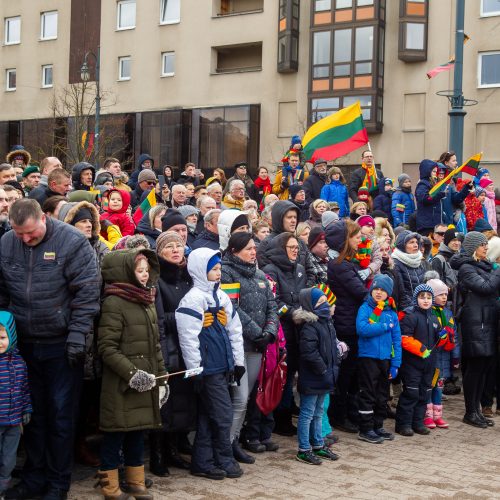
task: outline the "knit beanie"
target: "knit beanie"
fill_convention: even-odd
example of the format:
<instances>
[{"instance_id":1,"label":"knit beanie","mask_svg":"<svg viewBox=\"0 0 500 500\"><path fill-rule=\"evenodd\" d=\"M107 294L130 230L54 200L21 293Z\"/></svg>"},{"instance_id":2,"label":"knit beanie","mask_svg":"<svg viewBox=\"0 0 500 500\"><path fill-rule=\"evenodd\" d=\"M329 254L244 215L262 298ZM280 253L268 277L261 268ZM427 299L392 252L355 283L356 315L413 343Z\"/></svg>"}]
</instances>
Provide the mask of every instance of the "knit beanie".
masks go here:
<instances>
[{"instance_id":1,"label":"knit beanie","mask_svg":"<svg viewBox=\"0 0 500 500\"><path fill-rule=\"evenodd\" d=\"M445 232L444 237L444 243L447 247L453 239L458 239L460 234L457 230L456 228L450 228Z\"/></svg>"},{"instance_id":2,"label":"knit beanie","mask_svg":"<svg viewBox=\"0 0 500 500\"><path fill-rule=\"evenodd\" d=\"M466 234L464 240L462 244L462 248L467 255L472 257L478 247L488 242L486 236L482 233L475 231L471 231Z\"/></svg>"},{"instance_id":3,"label":"knit beanie","mask_svg":"<svg viewBox=\"0 0 500 500\"><path fill-rule=\"evenodd\" d=\"M404 173L398 177L398 181L399 187L402 187L402 185L405 181L410 180L411 180L410 176Z\"/></svg>"},{"instance_id":4,"label":"knit beanie","mask_svg":"<svg viewBox=\"0 0 500 500\"><path fill-rule=\"evenodd\" d=\"M426 284L432 288L435 297L442 294L448 294L449 290L445 283L443 282L439 279L432 279L426 282Z\"/></svg>"},{"instance_id":5,"label":"knit beanie","mask_svg":"<svg viewBox=\"0 0 500 500\"><path fill-rule=\"evenodd\" d=\"M138 180L138 184L139 184L144 181L156 181L156 175L154 171L150 169L144 169L139 173Z\"/></svg>"},{"instance_id":6,"label":"knit beanie","mask_svg":"<svg viewBox=\"0 0 500 500\"><path fill-rule=\"evenodd\" d=\"M312 287L314 288L311 288L311 301L313 309L316 308L316 305L319 299L325 295L323 292L323 291L316 287Z\"/></svg>"},{"instance_id":7,"label":"knit beanie","mask_svg":"<svg viewBox=\"0 0 500 500\"><path fill-rule=\"evenodd\" d=\"M479 219L478 218L473 228L474 231L483 232L488 231L492 231L493 229L492 227L486 219L482 218Z\"/></svg>"},{"instance_id":8,"label":"knit beanie","mask_svg":"<svg viewBox=\"0 0 500 500\"><path fill-rule=\"evenodd\" d=\"M478 186L475 190L475 195L477 199L481 194L485 193L485 189L481 188L483 187Z\"/></svg>"},{"instance_id":9,"label":"knit beanie","mask_svg":"<svg viewBox=\"0 0 500 500\"><path fill-rule=\"evenodd\" d=\"M384 180L384 185L388 185L393 186L393 180L390 178L386 177Z\"/></svg>"},{"instance_id":10,"label":"knit beanie","mask_svg":"<svg viewBox=\"0 0 500 500\"><path fill-rule=\"evenodd\" d=\"M419 284L414 290L413 297L413 301L415 305L417 305L418 294L425 292L431 293L432 297L433 300L434 298L434 292L432 287L427 284Z\"/></svg>"},{"instance_id":11,"label":"knit beanie","mask_svg":"<svg viewBox=\"0 0 500 500\"><path fill-rule=\"evenodd\" d=\"M488 241L488 245L487 258L491 261L489 262L495 263L500 257L500 238L495 236Z\"/></svg>"},{"instance_id":12,"label":"knit beanie","mask_svg":"<svg viewBox=\"0 0 500 500\"><path fill-rule=\"evenodd\" d=\"M362 200L367 200L369 196L369 191L367 187L361 186L358 190L357 195L359 200L364 201Z\"/></svg>"},{"instance_id":13,"label":"knit beanie","mask_svg":"<svg viewBox=\"0 0 500 500\"><path fill-rule=\"evenodd\" d=\"M84 220L88 220L92 221L92 214L89 208L83 207L76 213L76 214L72 221L71 220L71 225L75 225L76 223Z\"/></svg>"},{"instance_id":14,"label":"knit beanie","mask_svg":"<svg viewBox=\"0 0 500 500\"><path fill-rule=\"evenodd\" d=\"M301 137L297 135L293 135L291 141L291 146L295 145L296 144L301 144L302 142Z\"/></svg>"},{"instance_id":15,"label":"knit beanie","mask_svg":"<svg viewBox=\"0 0 500 500\"><path fill-rule=\"evenodd\" d=\"M179 224L187 225L185 220L181 213L177 210L169 208L166 212L162 219L162 231L168 231L172 227Z\"/></svg>"},{"instance_id":16,"label":"knit beanie","mask_svg":"<svg viewBox=\"0 0 500 500\"><path fill-rule=\"evenodd\" d=\"M216 265L221 263L221 255L220 253L216 253L208 260L207 265L207 271L206 269L207 275Z\"/></svg>"},{"instance_id":17,"label":"knit beanie","mask_svg":"<svg viewBox=\"0 0 500 500\"><path fill-rule=\"evenodd\" d=\"M289 191L290 199L293 200L294 200L296 196L299 192L304 190L304 189L303 185L297 184L293 184L289 187Z\"/></svg>"},{"instance_id":18,"label":"knit beanie","mask_svg":"<svg viewBox=\"0 0 500 500\"><path fill-rule=\"evenodd\" d=\"M309 234L308 241L308 246L311 251L320 241L325 240L325 233L321 227L316 226L312 228Z\"/></svg>"},{"instance_id":19,"label":"knit beanie","mask_svg":"<svg viewBox=\"0 0 500 500\"><path fill-rule=\"evenodd\" d=\"M184 246L184 242L181 236L177 232L173 231L166 231L161 233L158 237L156 241L156 254L161 255L163 251L167 244L174 242L178 243Z\"/></svg>"},{"instance_id":20,"label":"knit beanie","mask_svg":"<svg viewBox=\"0 0 500 500\"><path fill-rule=\"evenodd\" d=\"M38 167L34 165L31 165L24 169L22 176L24 178L33 173L40 173L40 171Z\"/></svg>"},{"instance_id":21,"label":"knit beanie","mask_svg":"<svg viewBox=\"0 0 500 500\"><path fill-rule=\"evenodd\" d=\"M392 296L393 290L393 286L394 286L392 278L390 276L383 274L377 274L374 278L370 287L370 293L376 288L381 288L387 293L389 297Z\"/></svg>"},{"instance_id":22,"label":"knit beanie","mask_svg":"<svg viewBox=\"0 0 500 500\"><path fill-rule=\"evenodd\" d=\"M336 213L332 211L327 211L323 213L321 218L321 222L323 229L326 229L330 224L335 222L339 220L339 215Z\"/></svg>"},{"instance_id":23,"label":"knit beanie","mask_svg":"<svg viewBox=\"0 0 500 500\"><path fill-rule=\"evenodd\" d=\"M355 222L361 227L363 227L367 226L373 228L375 228L375 220L369 215L365 215L357 218Z\"/></svg>"},{"instance_id":24,"label":"knit beanie","mask_svg":"<svg viewBox=\"0 0 500 500\"><path fill-rule=\"evenodd\" d=\"M486 187L494 183L493 182L491 179L487 178L481 178L480 183L479 181L479 186L484 189L486 189ZM24 177L24 172L23 175Z\"/></svg>"},{"instance_id":25,"label":"knit beanie","mask_svg":"<svg viewBox=\"0 0 500 500\"><path fill-rule=\"evenodd\" d=\"M184 218L185 218L191 215L197 215L199 211L197 211L199 210L191 205L184 205L177 208L177 209L181 214Z\"/></svg>"},{"instance_id":26,"label":"knit beanie","mask_svg":"<svg viewBox=\"0 0 500 500\"><path fill-rule=\"evenodd\" d=\"M405 230L400 233L399 234L396 239L396 248L403 252L406 252L406 248L405 250L406 245L411 239L416 238L420 242L421 237L418 233L414 233L410 231L406 230Z\"/></svg>"},{"instance_id":27,"label":"knit beanie","mask_svg":"<svg viewBox=\"0 0 500 500\"><path fill-rule=\"evenodd\" d=\"M248 217L245 213L242 213L236 217L232 223L230 232L232 233L237 229L245 225L250 226L249 222Z\"/></svg>"}]
</instances>

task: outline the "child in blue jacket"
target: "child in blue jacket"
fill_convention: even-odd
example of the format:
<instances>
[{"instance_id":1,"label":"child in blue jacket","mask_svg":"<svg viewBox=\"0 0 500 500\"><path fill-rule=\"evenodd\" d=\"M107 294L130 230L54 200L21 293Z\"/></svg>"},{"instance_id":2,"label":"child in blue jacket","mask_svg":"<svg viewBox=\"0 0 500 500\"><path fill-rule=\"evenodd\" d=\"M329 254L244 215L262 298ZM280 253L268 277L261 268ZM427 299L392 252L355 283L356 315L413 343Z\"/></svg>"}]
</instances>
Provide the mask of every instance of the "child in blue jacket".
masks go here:
<instances>
[{"instance_id":1,"label":"child in blue jacket","mask_svg":"<svg viewBox=\"0 0 500 500\"><path fill-rule=\"evenodd\" d=\"M337 202L339 206L339 218L349 217L349 209L348 188L347 190L345 179L339 167L334 166L329 170L328 175L330 182L329 184L325 184L321 190L320 198L328 202Z\"/></svg>"},{"instance_id":2,"label":"child in blue jacket","mask_svg":"<svg viewBox=\"0 0 500 500\"><path fill-rule=\"evenodd\" d=\"M406 174L401 174L398 178L398 187L392 197L391 208L391 212L393 220L393 226L394 228L402 224L407 226L410 216L415 212L416 206L415 198L412 193L411 186L411 178Z\"/></svg>"},{"instance_id":3,"label":"child in blue jacket","mask_svg":"<svg viewBox=\"0 0 500 500\"><path fill-rule=\"evenodd\" d=\"M11 313L6 311L0 311L0 438L0 497L3 498L3 493L6 489L11 478L11 473L16 464L17 450L22 431L22 426L29 423L32 411L29 392L27 368L25 363L18 351L16 329L14 319Z\"/></svg>"},{"instance_id":4,"label":"child in blue jacket","mask_svg":"<svg viewBox=\"0 0 500 500\"><path fill-rule=\"evenodd\" d=\"M401 333L395 303L391 296L393 291L393 281L388 275L380 274L375 276L371 285L369 294L359 309L356 321L356 328L358 336L359 420L359 439L371 443L380 443L386 440L394 440L394 435L383 428L389 394L389 380L396 378L401 362L402 351L401 344Z\"/></svg>"}]
</instances>

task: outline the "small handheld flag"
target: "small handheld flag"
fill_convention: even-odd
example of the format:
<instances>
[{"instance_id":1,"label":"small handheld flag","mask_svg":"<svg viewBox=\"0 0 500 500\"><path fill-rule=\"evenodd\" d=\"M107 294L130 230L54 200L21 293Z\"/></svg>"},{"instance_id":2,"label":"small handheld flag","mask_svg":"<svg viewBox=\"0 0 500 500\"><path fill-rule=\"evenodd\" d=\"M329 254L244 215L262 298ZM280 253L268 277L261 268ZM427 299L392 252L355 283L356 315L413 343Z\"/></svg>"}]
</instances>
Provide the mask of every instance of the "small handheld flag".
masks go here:
<instances>
[{"instance_id":1,"label":"small handheld flag","mask_svg":"<svg viewBox=\"0 0 500 500\"><path fill-rule=\"evenodd\" d=\"M134 223L137 225L140 221L144 214L148 212L150 208L156 205L156 195L155 190L156 189L152 188L147 196L139 206L136 210L133 216Z\"/></svg>"}]
</instances>

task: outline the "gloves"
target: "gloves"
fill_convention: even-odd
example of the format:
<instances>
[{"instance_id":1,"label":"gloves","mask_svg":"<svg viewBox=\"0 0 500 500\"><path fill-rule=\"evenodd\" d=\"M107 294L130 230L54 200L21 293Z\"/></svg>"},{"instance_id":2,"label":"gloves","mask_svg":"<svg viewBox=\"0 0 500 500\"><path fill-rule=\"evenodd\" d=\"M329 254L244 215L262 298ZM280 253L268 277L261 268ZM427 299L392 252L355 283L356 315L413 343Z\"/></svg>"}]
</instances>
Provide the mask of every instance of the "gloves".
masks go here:
<instances>
[{"instance_id":1,"label":"gloves","mask_svg":"<svg viewBox=\"0 0 500 500\"><path fill-rule=\"evenodd\" d=\"M22 422L24 426L28 425L31 420L31 413L23 413L22 418Z\"/></svg>"},{"instance_id":2,"label":"gloves","mask_svg":"<svg viewBox=\"0 0 500 500\"><path fill-rule=\"evenodd\" d=\"M281 183L281 186L280 186L283 191L287 189L288 189L289 185L288 181L287 179L283 179Z\"/></svg>"},{"instance_id":3,"label":"gloves","mask_svg":"<svg viewBox=\"0 0 500 500\"><path fill-rule=\"evenodd\" d=\"M274 341L274 337L272 334L268 333L263 333L263 335L262 336L255 339L254 338L254 343L255 343L258 349L265 349L268 345Z\"/></svg>"},{"instance_id":4,"label":"gloves","mask_svg":"<svg viewBox=\"0 0 500 500\"><path fill-rule=\"evenodd\" d=\"M365 281L366 281L370 275L371 272L370 269L363 269L359 271L358 270L358 274L364 282Z\"/></svg>"},{"instance_id":5,"label":"gloves","mask_svg":"<svg viewBox=\"0 0 500 500\"><path fill-rule=\"evenodd\" d=\"M169 397L170 391L168 384L164 385L159 386L159 405L160 409L162 408L167 401Z\"/></svg>"},{"instance_id":6,"label":"gloves","mask_svg":"<svg viewBox=\"0 0 500 500\"><path fill-rule=\"evenodd\" d=\"M349 350L349 348L345 342L339 341L337 344L337 348L339 355L341 359L345 359L347 357Z\"/></svg>"},{"instance_id":7,"label":"gloves","mask_svg":"<svg viewBox=\"0 0 500 500\"><path fill-rule=\"evenodd\" d=\"M452 358L452 367L455 371L456 370L460 368L460 358Z\"/></svg>"},{"instance_id":8,"label":"gloves","mask_svg":"<svg viewBox=\"0 0 500 500\"><path fill-rule=\"evenodd\" d=\"M214 322L214 318L213 314L209 312L205 312L204 314L203 325L201 325L205 328L210 327Z\"/></svg>"},{"instance_id":9,"label":"gloves","mask_svg":"<svg viewBox=\"0 0 500 500\"><path fill-rule=\"evenodd\" d=\"M240 385L241 378L242 378L246 371L245 367L243 366L235 366L234 369L234 378L238 386Z\"/></svg>"},{"instance_id":10,"label":"gloves","mask_svg":"<svg viewBox=\"0 0 500 500\"><path fill-rule=\"evenodd\" d=\"M391 366L389 370L389 379L391 380L396 378L398 373L398 368Z\"/></svg>"},{"instance_id":11,"label":"gloves","mask_svg":"<svg viewBox=\"0 0 500 500\"><path fill-rule=\"evenodd\" d=\"M156 386L156 380L154 375L146 372L142 370L137 370L135 374L131 378L129 381L129 387L139 392L145 392L150 390Z\"/></svg>"},{"instance_id":12,"label":"gloves","mask_svg":"<svg viewBox=\"0 0 500 500\"><path fill-rule=\"evenodd\" d=\"M222 326L226 326L227 324L227 316L224 308L221 308L217 313L217 315L216 315L219 322Z\"/></svg>"},{"instance_id":13,"label":"gloves","mask_svg":"<svg viewBox=\"0 0 500 500\"><path fill-rule=\"evenodd\" d=\"M82 363L85 357L86 346L83 344L79 344L71 342L66 342L65 351L67 360L70 367L73 368L77 367L81 363Z\"/></svg>"},{"instance_id":14,"label":"gloves","mask_svg":"<svg viewBox=\"0 0 500 500\"><path fill-rule=\"evenodd\" d=\"M431 353L431 351L432 350L426 349L425 350L422 354L422 358L425 359L429 357Z\"/></svg>"},{"instance_id":15,"label":"gloves","mask_svg":"<svg viewBox=\"0 0 500 500\"><path fill-rule=\"evenodd\" d=\"M448 336L448 331L445 329L443 329L439 334L440 341L441 340L446 340Z\"/></svg>"},{"instance_id":16,"label":"gloves","mask_svg":"<svg viewBox=\"0 0 500 500\"><path fill-rule=\"evenodd\" d=\"M192 376L194 392L199 395L202 391L204 383L203 375L201 374L200 374L193 377Z\"/></svg>"}]
</instances>

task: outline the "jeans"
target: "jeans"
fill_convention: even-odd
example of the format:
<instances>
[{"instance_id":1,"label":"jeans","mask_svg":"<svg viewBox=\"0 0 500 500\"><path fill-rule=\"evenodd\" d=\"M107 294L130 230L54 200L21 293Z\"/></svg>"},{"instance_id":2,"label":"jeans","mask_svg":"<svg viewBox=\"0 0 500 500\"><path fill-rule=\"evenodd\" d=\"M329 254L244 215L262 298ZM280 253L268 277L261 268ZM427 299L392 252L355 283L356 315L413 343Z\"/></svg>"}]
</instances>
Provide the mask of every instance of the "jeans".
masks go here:
<instances>
[{"instance_id":1,"label":"jeans","mask_svg":"<svg viewBox=\"0 0 500 500\"><path fill-rule=\"evenodd\" d=\"M431 403L435 405L441 405L442 403L442 393L444 385L444 380L443 378L439 378L437 382L435 387L432 388L431 396L430 399L429 403Z\"/></svg>"},{"instance_id":2,"label":"jeans","mask_svg":"<svg viewBox=\"0 0 500 500\"><path fill-rule=\"evenodd\" d=\"M140 430L139 431L119 432L104 432L101 447L101 465L100 469L104 471L117 469L121 463L120 456L120 450L123 449L124 465L131 467L136 467L144 464L144 431Z\"/></svg>"},{"instance_id":3,"label":"jeans","mask_svg":"<svg viewBox=\"0 0 500 500\"><path fill-rule=\"evenodd\" d=\"M15 426L0 426L0 495L7 487L11 478L11 473L16 464L17 451L21 433L21 428L20 424Z\"/></svg>"},{"instance_id":4,"label":"jeans","mask_svg":"<svg viewBox=\"0 0 500 500\"><path fill-rule=\"evenodd\" d=\"M40 491L46 487L66 491L70 488L73 459L74 439L77 418L78 406L83 378L83 363L73 368L69 366L65 354L65 343L50 344L26 343L20 345L21 353L27 365L33 412L30 424L24 430L26 457L22 479L31 491Z\"/></svg>"},{"instance_id":5,"label":"jeans","mask_svg":"<svg viewBox=\"0 0 500 500\"><path fill-rule=\"evenodd\" d=\"M257 352L245 352L245 365L246 371L240 381L240 385L230 386L233 414L233 419L230 434L231 443L236 438L238 438L244 422L249 396L257 380L262 360L262 354Z\"/></svg>"},{"instance_id":6,"label":"jeans","mask_svg":"<svg viewBox=\"0 0 500 500\"><path fill-rule=\"evenodd\" d=\"M322 432L322 419L325 394L316 394L310 395L300 394L300 411L298 419L297 432L298 445L299 451L307 451L311 449L311 444L313 448L319 448L323 446L324 442Z\"/></svg>"}]
</instances>

